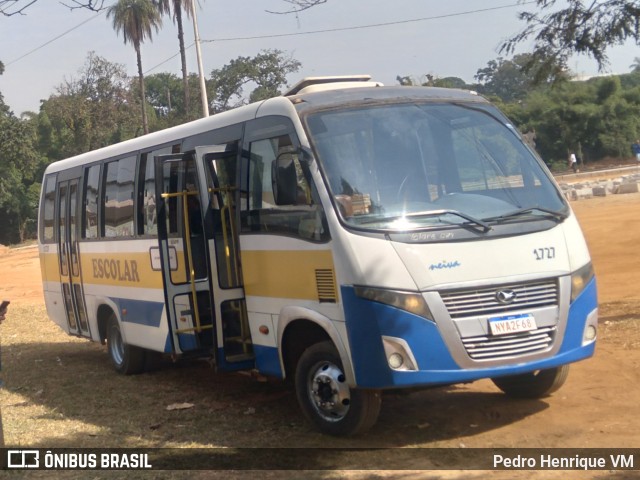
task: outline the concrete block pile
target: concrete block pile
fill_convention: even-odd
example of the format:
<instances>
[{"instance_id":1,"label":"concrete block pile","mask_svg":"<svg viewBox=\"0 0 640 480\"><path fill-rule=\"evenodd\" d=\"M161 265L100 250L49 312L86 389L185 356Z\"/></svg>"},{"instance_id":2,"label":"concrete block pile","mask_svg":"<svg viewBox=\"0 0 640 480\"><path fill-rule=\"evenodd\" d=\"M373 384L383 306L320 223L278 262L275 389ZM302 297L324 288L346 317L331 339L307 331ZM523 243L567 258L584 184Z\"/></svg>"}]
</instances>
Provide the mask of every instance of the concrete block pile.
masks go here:
<instances>
[{"instance_id":1,"label":"concrete block pile","mask_svg":"<svg viewBox=\"0 0 640 480\"><path fill-rule=\"evenodd\" d=\"M640 172L637 172L610 179L598 179L579 181L577 178L572 182L567 181L559 183L562 191L568 200L575 200L586 199L594 197L601 197L613 194L624 194L637 193L640 191L639 187L640 181Z\"/></svg>"}]
</instances>

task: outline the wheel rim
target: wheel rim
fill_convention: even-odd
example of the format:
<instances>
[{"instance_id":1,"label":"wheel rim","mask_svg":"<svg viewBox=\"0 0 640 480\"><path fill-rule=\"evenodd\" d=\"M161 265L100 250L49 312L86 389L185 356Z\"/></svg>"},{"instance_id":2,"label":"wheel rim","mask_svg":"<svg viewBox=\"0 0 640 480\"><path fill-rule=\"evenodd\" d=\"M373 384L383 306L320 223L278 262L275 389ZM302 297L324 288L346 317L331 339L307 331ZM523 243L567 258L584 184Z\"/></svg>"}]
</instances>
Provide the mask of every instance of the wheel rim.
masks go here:
<instances>
[{"instance_id":1,"label":"wheel rim","mask_svg":"<svg viewBox=\"0 0 640 480\"><path fill-rule=\"evenodd\" d=\"M308 382L308 393L312 404L319 415L326 420L334 422L342 420L348 412L351 399L349 387L346 382L345 375L339 367L329 362L322 362L313 370Z\"/></svg>"},{"instance_id":2,"label":"wheel rim","mask_svg":"<svg viewBox=\"0 0 640 480\"><path fill-rule=\"evenodd\" d=\"M111 357L116 365L120 365L123 363L124 355L124 343L118 327L117 325L112 325L110 329L109 342L109 349Z\"/></svg>"}]
</instances>

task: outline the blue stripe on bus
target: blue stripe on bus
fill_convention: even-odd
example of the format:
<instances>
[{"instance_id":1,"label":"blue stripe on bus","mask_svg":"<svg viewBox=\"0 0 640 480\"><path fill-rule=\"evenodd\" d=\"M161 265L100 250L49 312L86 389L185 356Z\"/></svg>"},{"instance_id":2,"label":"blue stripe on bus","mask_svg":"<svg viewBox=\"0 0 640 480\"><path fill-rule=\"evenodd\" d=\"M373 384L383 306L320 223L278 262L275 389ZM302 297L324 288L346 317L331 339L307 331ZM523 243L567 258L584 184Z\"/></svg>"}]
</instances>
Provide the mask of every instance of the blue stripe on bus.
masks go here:
<instances>
[{"instance_id":1,"label":"blue stripe on bus","mask_svg":"<svg viewBox=\"0 0 640 480\"><path fill-rule=\"evenodd\" d=\"M346 322L357 385L361 387L382 388L420 386L457 383L505 375L510 375L559 366L587 358L594 354L595 342L582 347L582 340L587 317L597 306L596 282L594 278L570 307L564 339L559 352L551 358L497 367L466 369L460 368L451 355L435 323L396 308L357 297L352 287L342 287ZM388 366L381 337L383 335L401 338L408 343L421 371L394 371Z\"/></svg>"},{"instance_id":2,"label":"blue stripe on bus","mask_svg":"<svg viewBox=\"0 0 640 480\"><path fill-rule=\"evenodd\" d=\"M278 351L278 349L274 347L270 347L254 344L253 349L255 357L255 364L259 372L262 374L279 378L283 377Z\"/></svg>"},{"instance_id":3,"label":"blue stripe on bus","mask_svg":"<svg viewBox=\"0 0 640 480\"><path fill-rule=\"evenodd\" d=\"M140 300L113 298L112 300L117 304L121 314L121 318L123 322L133 323L146 326L159 328L161 322L162 314L165 306L164 302L155 302ZM126 310L126 315L122 313Z\"/></svg>"},{"instance_id":4,"label":"blue stripe on bus","mask_svg":"<svg viewBox=\"0 0 640 480\"><path fill-rule=\"evenodd\" d=\"M178 333L178 340L180 348L182 352L186 352L194 350L199 349L198 341L196 337L195 333Z\"/></svg>"}]
</instances>

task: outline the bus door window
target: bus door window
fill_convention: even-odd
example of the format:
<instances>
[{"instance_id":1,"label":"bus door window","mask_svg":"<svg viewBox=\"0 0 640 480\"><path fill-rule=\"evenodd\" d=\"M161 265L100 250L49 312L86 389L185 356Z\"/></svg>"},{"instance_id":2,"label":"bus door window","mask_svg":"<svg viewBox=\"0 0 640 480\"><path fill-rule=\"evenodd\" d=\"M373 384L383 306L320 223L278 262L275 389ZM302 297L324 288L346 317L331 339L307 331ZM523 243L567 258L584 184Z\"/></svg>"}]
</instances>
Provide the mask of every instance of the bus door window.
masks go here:
<instances>
[{"instance_id":1,"label":"bus door window","mask_svg":"<svg viewBox=\"0 0 640 480\"><path fill-rule=\"evenodd\" d=\"M239 257L237 231L237 223L236 198L239 192L236 187L237 171L238 141L227 143L224 152L205 154L205 161L207 165L208 179L208 186L211 192L210 199L210 215L215 242L218 279L221 288L234 288L242 285L239 264Z\"/></svg>"},{"instance_id":2,"label":"bus door window","mask_svg":"<svg viewBox=\"0 0 640 480\"><path fill-rule=\"evenodd\" d=\"M208 175L208 188L210 192L209 210L206 215L211 221L216 254L215 263L221 291L218 296L220 303L220 313L225 361L230 362L240 362L253 357L252 341L242 286L243 282L240 262L239 239L237 226L239 213L236 207L246 205L246 189L242 185L238 186L238 169L239 141L216 145L203 155Z\"/></svg>"},{"instance_id":3,"label":"bus door window","mask_svg":"<svg viewBox=\"0 0 640 480\"><path fill-rule=\"evenodd\" d=\"M182 255L182 261L178 263L184 267L171 271L171 277L174 284L184 283L190 280L190 274L187 248L190 247L194 266L194 274L196 279L201 279L207 276L205 242L203 232L201 211L199 186L194 157L190 154L179 161L168 161L163 164L163 176L164 192L184 193L182 195L172 196L166 199L165 219L167 232L170 241L175 242L180 238L183 246L178 249L178 255Z\"/></svg>"},{"instance_id":4,"label":"bus door window","mask_svg":"<svg viewBox=\"0 0 640 480\"><path fill-rule=\"evenodd\" d=\"M144 235L157 236L158 232L157 204L155 188L155 167L153 159L157 156L174 153L178 153L179 147L174 145L161 148L148 152L142 153L140 157L138 193L138 226L137 230L139 235Z\"/></svg>"},{"instance_id":5,"label":"bus door window","mask_svg":"<svg viewBox=\"0 0 640 480\"><path fill-rule=\"evenodd\" d=\"M68 276L68 261L67 238L66 224L67 220L67 184L62 184L59 186L58 207L58 231L59 251L60 273L62 277Z\"/></svg>"},{"instance_id":6,"label":"bus door window","mask_svg":"<svg viewBox=\"0 0 640 480\"><path fill-rule=\"evenodd\" d=\"M98 238L99 234L98 227L98 205L100 205L99 198L99 186L100 172L101 164L90 166L86 171L85 178L85 200L84 198L85 211L83 219L84 226L83 231L83 238L90 239Z\"/></svg>"},{"instance_id":7,"label":"bus door window","mask_svg":"<svg viewBox=\"0 0 640 480\"><path fill-rule=\"evenodd\" d=\"M67 181L63 181L58 184L58 241L61 283L63 296L70 333L79 333L83 335L90 335L82 289L80 266L80 256L78 240L78 212L80 203L79 198L79 180L77 178Z\"/></svg>"}]
</instances>

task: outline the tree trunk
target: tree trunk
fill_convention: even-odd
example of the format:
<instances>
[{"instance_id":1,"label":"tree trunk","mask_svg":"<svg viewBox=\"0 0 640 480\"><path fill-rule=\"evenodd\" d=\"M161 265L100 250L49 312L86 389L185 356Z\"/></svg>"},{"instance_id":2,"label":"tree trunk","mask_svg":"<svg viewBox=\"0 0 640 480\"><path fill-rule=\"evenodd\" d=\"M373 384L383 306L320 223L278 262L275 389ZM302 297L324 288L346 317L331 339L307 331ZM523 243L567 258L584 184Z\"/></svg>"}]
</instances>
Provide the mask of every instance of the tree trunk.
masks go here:
<instances>
[{"instance_id":1,"label":"tree trunk","mask_svg":"<svg viewBox=\"0 0 640 480\"><path fill-rule=\"evenodd\" d=\"M178 32L179 46L181 58L183 80L184 100L184 104L185 120L191 120L190 111L190 100L188 76L186 61L186 54L184 42L184 31L182 21L182 12L180 7L178 6L175 11L176 22L178 27Z\"/></svg>"},{"instance_id":2,"label":"tree trunk","mask_svg":"<svg viewBox=\"0 0 640 480\"><path fill-rule=\"evenodd\" d=\"M137 62L140 88L141 102L142 113L143 133L148 135L149 131L147 116L146 111L146 94L144 82L144 77L142 67L140 45L135 45L135 48L137 56Z\"/></svg>"}]
</instances>

